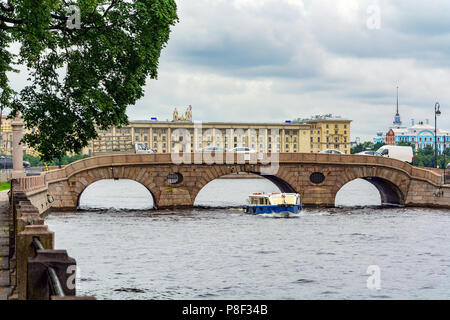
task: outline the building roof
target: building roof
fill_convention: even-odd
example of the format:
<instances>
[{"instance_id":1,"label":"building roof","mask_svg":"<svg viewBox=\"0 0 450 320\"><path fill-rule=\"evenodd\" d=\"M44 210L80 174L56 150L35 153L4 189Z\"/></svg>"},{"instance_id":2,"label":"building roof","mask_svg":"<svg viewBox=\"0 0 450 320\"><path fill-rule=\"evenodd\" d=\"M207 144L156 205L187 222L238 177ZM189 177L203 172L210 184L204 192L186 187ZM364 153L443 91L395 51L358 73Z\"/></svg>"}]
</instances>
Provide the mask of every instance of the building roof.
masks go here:
<instances>
[{"instance_id":1,"label":"building roof","mask_svg":"<svg viewBox=\"0 0 450 320\"><path fill-rule=\"evenodd\" d=\"M295 120L294 121L294 122L301 123L308 123L322 121L340 121L351 122L352 120L344 118L343 118L340 116L334 116L331 114L327 114L325 115L317 115L313 116L310 118L299 118Z\"/></svg>"},{"instance_id":2,"label":"building roof","mask_svg":"<svg viewBox=\"0 0 450 320\"><path fill-rule=\"evenodd\" d=\"M298 126L304 123L292 122L288 123L284 122L212 122L190 121L169 121L147 120L131 120L129 124L151 124L174 125L193 125L197 123L201 124L210 125L225 125L225 126L229 125L233 126L234 125L243 126L241 125L247 126L251 125L264 126Z\"/></svg>"},{"instance_id":3,"label":"building roof","mask_svg":"<svg viewBox=\"0 0 450 320\"><path fill-rule=\"evenodd\" d=\"M391 129L397 137L398 136L414 136L419 134L420 132L425 131L430 131L433 135L435 130L435 129L433 125L427 124L419 123L406 128L393 128ZM437 131L437 135L439 136L446 135L450 135L450 131L443 130L438 128Z\"/></svg>"}]
</instances>

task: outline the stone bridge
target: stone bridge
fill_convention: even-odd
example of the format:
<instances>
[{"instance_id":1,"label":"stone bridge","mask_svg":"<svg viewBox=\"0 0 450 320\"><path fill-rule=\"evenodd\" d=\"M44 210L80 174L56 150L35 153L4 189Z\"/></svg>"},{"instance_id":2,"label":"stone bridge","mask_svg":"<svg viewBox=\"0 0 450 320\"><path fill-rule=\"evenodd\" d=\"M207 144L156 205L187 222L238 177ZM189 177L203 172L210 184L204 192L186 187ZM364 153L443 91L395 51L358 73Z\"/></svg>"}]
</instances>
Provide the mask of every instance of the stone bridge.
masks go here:
<instances>
[{"instance_id":1,"label":"stone bridge","mask_svg":"<svg viewBox=\"0 0 450 320\"><path fill-rule=\"evenodd\" d=\"M73 209L78 206L80 195L90 184L103 179L131 179L144 185L151 192L156 207L193 206L197 195L209 182L226 175L241 172L245 172L263 176L278 186L282 192L297 192L301 194L303 204L311 206L334 206L336 194L346 183L359 178L370 182L379 190L383 204L394 204L410 206L450 207L450 186L443 185L443 177L435 172L412 166L407 163L388 158L356 155L303 154L293 153L282 153L273 158L274 154L259 155L227 154L216 155L196 154L185 154L183 163L175 164L170 154L133 154L98 156L79 161L48 173L44 179L49 193L53 198L52 208ZM276 168L268 174L269 168Z\"/></svg>"}]
</instances>

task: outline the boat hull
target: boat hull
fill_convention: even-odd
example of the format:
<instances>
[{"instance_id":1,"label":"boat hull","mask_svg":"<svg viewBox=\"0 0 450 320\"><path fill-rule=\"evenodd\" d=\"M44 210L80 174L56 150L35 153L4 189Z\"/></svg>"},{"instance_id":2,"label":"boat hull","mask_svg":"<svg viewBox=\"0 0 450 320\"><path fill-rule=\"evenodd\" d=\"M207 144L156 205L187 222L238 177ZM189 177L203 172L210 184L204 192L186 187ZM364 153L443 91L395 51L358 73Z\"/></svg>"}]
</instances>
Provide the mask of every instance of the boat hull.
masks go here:
<instances>
[{"instance_id":1,"label":"boat hull","mask_svg":"<svg viewBox=\"0 0 450 320\"><path fill-rule=\"evenodd\" d=\"M303 208L303 205L264 205L260 206L245 206L245 212L249 214L256 215L280 218L298 217L299 213Z\"/></svg>"}]
</instances>

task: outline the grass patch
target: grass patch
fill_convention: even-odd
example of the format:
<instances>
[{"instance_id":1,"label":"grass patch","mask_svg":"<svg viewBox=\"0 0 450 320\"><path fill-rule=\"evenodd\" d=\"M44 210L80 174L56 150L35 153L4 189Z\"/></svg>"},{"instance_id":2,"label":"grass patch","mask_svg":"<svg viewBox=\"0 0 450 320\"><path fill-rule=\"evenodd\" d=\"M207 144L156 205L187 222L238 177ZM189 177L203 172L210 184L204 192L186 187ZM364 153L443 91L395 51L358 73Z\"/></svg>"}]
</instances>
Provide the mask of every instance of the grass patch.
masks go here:
<instances>
[{"instance_id":1,"label":"grass patch","mask_svg":"<svg viewBox=\"0 0 450 320\"><path fill-rule=\"evenodd\" d=\"M10 182L1 182L0 185L0 191L9 190L10 190Z\"/></svg>"}]
</instances>

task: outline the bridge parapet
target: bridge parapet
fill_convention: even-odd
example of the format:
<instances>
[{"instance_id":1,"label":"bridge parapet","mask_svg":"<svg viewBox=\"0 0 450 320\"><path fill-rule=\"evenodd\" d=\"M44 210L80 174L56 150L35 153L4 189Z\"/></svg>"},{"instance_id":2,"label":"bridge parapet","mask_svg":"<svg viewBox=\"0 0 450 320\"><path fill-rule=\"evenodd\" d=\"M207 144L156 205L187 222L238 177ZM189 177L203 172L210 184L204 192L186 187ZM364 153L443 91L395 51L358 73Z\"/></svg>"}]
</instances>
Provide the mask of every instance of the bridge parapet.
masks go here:
<instances>
[{"instance_id":1,"label":"bridge parapet","mask_svg":"<svg viewBox=\"0 0 450 320\"><path fill-rule=\"evenodd\" d=\"M45 174L42 174L38 176L23 177L15 179L17 183L20 187L22 191L26 193L29 192L38 190L46 187L45 178Z\"/></svg>"},{"instance_id":2,"label":"bridge parapet","mask_svg":"<svg viewBox=\"0 0 450 320\"><path fill-rule=\"evenodd\" d=\"M53 299L55 294L59 296L68 295L71 300L76 299L75 292L76 263L74 259L69 258L65 250L54 250L54 235L44 223L39 210L30 202L24 190L32 191L41 186L42 180L37 177L27 177L20 180L12 180L10 195L10 251L9 256L11 273L11 284L13 288L13 292L8 299L17 300L39 299L44 300ZM61 291L56 292L53 289L56 277L59 281ZM72 276L75 281L67 282L67 276ZM34 247L39 242L39 248ZM59 300L65 297L58 297Z\"/></svg>"}]
</instances>

